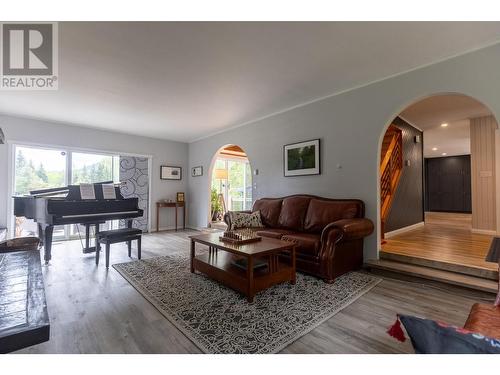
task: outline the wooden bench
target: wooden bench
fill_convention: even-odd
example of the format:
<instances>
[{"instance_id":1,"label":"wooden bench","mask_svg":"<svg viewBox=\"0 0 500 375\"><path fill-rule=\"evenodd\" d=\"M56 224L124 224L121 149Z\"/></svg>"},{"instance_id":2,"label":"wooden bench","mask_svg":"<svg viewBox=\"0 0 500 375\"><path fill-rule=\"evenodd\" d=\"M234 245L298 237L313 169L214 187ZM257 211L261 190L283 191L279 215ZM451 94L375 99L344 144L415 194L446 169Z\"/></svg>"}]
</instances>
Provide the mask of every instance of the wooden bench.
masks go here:
<instances>
[{"instance_id":1,"label":"wooden bench","mask_svg":"<svg viewBox=\"0 0 500 375\"><path fill-rule=\"evenodd\" d=\"M97 236L96 247L97 245L96 254L96 265L100 264L99 263L100 245L102 244L106 245L106 268L110 268L109 267L110 245L115 243L128 242L128 256L131 257L131 242L135 240L137 241L138 253L138 259L141 259L141 242L142 230L133 228L123 228L121 229L111 230L99 232Z\"/></svg>"}]
</instances>

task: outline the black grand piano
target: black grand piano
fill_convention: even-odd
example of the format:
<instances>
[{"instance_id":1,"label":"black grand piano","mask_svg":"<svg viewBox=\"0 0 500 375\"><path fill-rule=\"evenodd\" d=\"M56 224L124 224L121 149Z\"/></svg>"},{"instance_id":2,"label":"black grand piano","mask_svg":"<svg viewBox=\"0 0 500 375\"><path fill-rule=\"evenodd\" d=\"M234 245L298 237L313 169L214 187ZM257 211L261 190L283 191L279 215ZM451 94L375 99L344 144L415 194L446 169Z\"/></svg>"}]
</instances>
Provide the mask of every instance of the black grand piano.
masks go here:
<instances>
[{"instance_id":1,"label":"black grand piano","mask_svg":"<svg viewBox=\"0 0 500 375\"><path fill-rule=\"evenodd\" d=\"M132 227L132 219L143 216L143 210L138 208L138 198L124 198L120 190L120 185L113 185L115 192L112 199L105 199L105 193L103 189L107 186L109 198L109 186L112 182L93 183L93 199L82 199L81 185L70 185L66 187L31 191L29 195L14 196L14 216L23 216L29 219L33 219L38 225L39 236L44 246L44 259L47 264L51 258L52 237L54 225L79 224L85 225L86 245L84 253L95 251L95 247L89 247L89 226L95 226L95 233L99 233L99 225L106 221L124 219L128 221L128 227Z\"/></svg>"}]
</instances>

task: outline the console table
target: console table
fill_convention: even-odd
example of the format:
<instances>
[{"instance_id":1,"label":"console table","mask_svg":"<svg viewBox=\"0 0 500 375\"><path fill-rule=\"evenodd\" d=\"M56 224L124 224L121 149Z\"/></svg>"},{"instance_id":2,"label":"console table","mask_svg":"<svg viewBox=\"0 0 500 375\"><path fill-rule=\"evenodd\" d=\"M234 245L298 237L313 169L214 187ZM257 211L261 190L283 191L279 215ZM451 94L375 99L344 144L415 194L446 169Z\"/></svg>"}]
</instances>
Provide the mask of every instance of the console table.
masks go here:
<instances>
[{"instance_id":1,"label":"console table","mask_svg":"<svg viewBox=\"0 0 500 375\"><path fill-rule=\"evenodd\" d=\"M178 208L180 207L182 208L183 216L183 229L185 229L185 202L167 202L159 201L161 202L156 202L156 228L158 233L159 231L159 219L160 209L163 208L167 208L169 207L174 208L175 212L175 231L177 231L178 227Z\"/></svg>"}]
</instances>

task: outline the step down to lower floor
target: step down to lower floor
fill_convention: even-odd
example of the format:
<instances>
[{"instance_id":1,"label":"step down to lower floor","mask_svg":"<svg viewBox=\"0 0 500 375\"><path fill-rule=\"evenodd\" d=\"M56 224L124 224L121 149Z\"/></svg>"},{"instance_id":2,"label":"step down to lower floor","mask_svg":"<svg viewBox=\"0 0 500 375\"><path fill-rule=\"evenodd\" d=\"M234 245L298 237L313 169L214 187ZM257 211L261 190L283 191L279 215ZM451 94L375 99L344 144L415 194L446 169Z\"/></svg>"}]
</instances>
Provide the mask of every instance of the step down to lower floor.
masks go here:
<instances>
[{"instance_id":1,"label":"step down to lower floor","mask_svg":"<svg viewBox=\"0 0 500 375\"><path fill-rule=\"evenodd\" d=\"M468 275L421 266L388 260L369 260L365 262L365 268L374 271L384 271L402 274L429 280L436 281L476 290L493 293L497 293L498 287L498 282L486 279Z\"/></svg>"},{"instance_id":2,"label":"step down to lower floor","mask_svg":"<svg viewBox=\"0 0 500 375\"><path fill-rule=\"evenodd\" d=\"M477 266L470 266L456 263L434 260L407 255L394 253L392 252L380 251L379 255L381 260L386 260L393 261L432 268L457 273L488 279L496 281L499 277L497 265L492 263L490 267L485 261L485 267Z\"/></svg>"}]
</instances>

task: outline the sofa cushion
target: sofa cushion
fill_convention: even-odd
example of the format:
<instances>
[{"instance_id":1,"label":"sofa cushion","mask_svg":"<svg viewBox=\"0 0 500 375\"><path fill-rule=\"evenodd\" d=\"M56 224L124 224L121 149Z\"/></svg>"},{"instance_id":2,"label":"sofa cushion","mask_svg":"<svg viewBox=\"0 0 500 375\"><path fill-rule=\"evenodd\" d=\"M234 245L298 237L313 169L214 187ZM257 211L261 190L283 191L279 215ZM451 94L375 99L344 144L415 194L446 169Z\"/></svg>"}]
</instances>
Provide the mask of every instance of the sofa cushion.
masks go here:
<instances>
[{"instance_id":1,"label":"sofa cushion","mask_svg":"<svg viewBox=\"0 0 500 375\"><path fill-rule=\"evenodd\" d=\"M302 253L309 255L314 256L318 255L321 246L320 235L316 234L302 233L296 233L292 234L283 235L282 240L292 241L296 241L298 244L297 252Z\"/></svg>"},{"instance_id":2,"label":"sofa cushion","mask_svg":"<svg viewBox=\"0 0 500 375\"><path fill-rule=\"evenodd\" d=\"M297 196L292 196L284 199L282 205L278 223L279 227L298 231L302 231L304 227L304 220L311 198L307 197Z\"/></svg>"},{"instance_id":3,"label":"sofa cushion","mask_svg":"<svg viewBox=\"0 0 500 375\"><path fill-rule=\"evenodd\" d=\"M260 199L256 200L253 206L253 211L260 211L261 215L262 223L267 227L273 228L278 226L278 222L280 214L283 199Z\"/></svg>"},{"instance_id":4,"label":"sofa cushion","mask_svg":"<svg viewBox=\"0 0 500 375\"><path fill-rule=\"evenodd\" d=\"M255 233L260 236L265 237L280 239L283 235L292 234L295 232L289 230L276 228L264 228L266 229L259 230Z\"/></svg>"},{"instance_id":5,"label":"sofa cushion","mask_svg":"<svg viewBox=\"0 0 500 375\"><path fill-rule=\"evenodd\" d=\"M412 344L417 354L463 354L486 353L500 353L500 340L486 336L482 333L475 333L462 328L455 327L444 323L412 316L400 315L399 318L411 339Z\"/></svg>"},{"instance_id":6,"label":"sofa cushion","mask_svg":"<svg viewBox=\"0 0 500 375\"><path fill-rule=\"evenodd\" d=\"M350 219L359 217L360 213L359 203L355 201L330 201L312 198L310 202L304 222L304 230L310 232L320 233L326 225L335 221L343 219Z\"/></svg>"},{"instance_id":7,"label":"sofa cushion","mask_svg":"<svg viewBox=\"0 0 500 375\"><path fill-rule=\"evenodd\" d=\"M484 335L500 339L500 308L493 305L476 303L473 306L466 322L464 328L470 331L478 332Z\"/></svg>"},{"instance_id":8,"label":"sofa cushion","mask_svg":"<svg viewBox=\"0 0 500 375\"><path fill-rule=\"evenodd\" d=\"M231 226L230 230L241 228L262 228L263 226L261 220L261 215L259 211L248 213L233 211L229 211L228 214L230 218Z\"/></svg>"}]
</instances>

